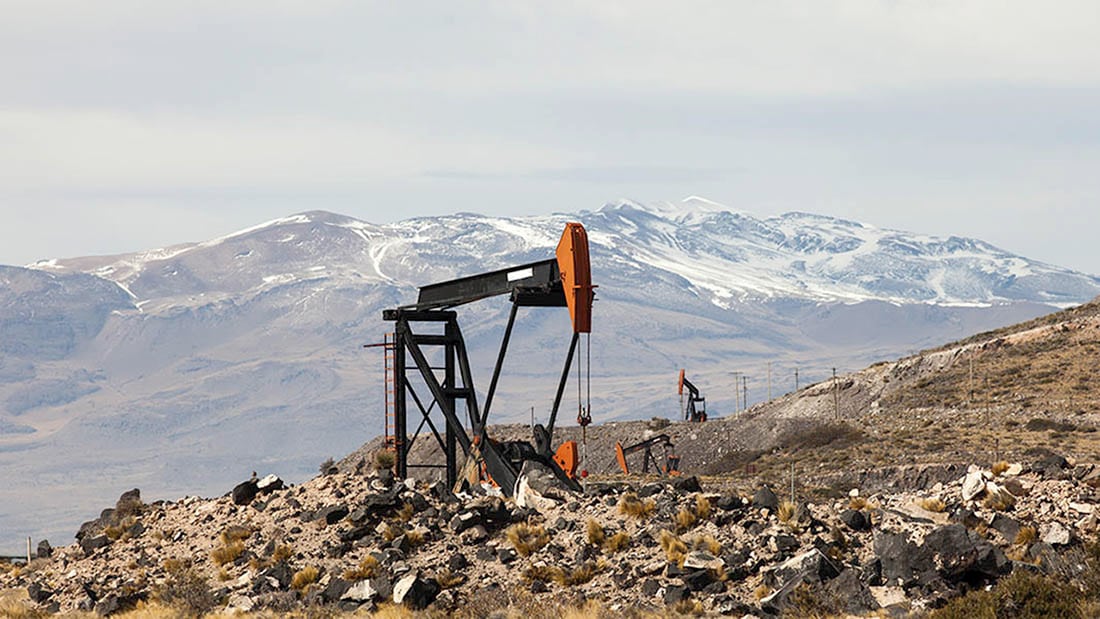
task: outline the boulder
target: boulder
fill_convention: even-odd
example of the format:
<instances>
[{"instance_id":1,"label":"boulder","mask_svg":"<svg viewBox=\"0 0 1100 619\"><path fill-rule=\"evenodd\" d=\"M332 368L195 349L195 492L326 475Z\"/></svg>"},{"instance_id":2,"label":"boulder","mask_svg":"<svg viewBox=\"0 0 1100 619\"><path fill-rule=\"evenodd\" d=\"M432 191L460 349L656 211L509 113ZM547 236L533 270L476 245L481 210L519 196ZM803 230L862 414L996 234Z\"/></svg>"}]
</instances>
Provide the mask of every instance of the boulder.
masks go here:
<instances>
[{"instance_id":1,"label":"boulder","mask_svg":"<svg viewBox=\"0 0 1100 619\"><path fill-rule=\"evenodd\" d=\"M51 556L53 552L53 549L48 540L41 540L37 546L36 553L37 558L47 558Z\"/></svg>"},{"instance_id":2,"label":"boulder","mask_svg":"<svg viewBox=\"0 0 1100 619\"><path fill-rule=\"evenodd\" d=\"M876 559L880 561L882 579L886 585L906 587L914 583L918 572L924 572L931 568L926 557L918 556L917 546L908 540L908 536L904 533L897 533L885 531L876 531L873 541L873 548Z\"/></svg>"},{"instance_id":3,"label":"boulder","mask_svg":"<svg viewBox=\"0 0 1100 619\"><path fill-rule=\"evenodd\" d=\"M561 481L549 467L535 460L525 460L516 479L513 496L518 506L531 508L543 513L556 507L565 502L571 493L570 489Z\"/></svg>"},{"instance_id":4,"label":"boulder","mask_svg":"<svg viewBox=\"0 0 1100 619\"><path fill-rule=\"evenodd\" d=\"M395 604L402 604L414 610L424 609L433 602L442 589L436 580L429 578L421 578L417 572L411 572L399 580L393 587L393 599Z\"/></svg>"},{"instance_id":5,"label":"boulder","mask_svg":"<svg viewBox=\"0 0 1100 619\"><path fill-rule=\"evenodd\" d=\"M705 551L694 551L687 554L684 559L682 567L686 570L707 569L716 571L724 569L725 565L722 559L714 556L710 553Z\"/></svg>"},{"instance_id":6,"label":"boulder","mask_svg":"<svg viewBox=\"0 0 1100 619\"><path fill-rule=\"evenodd\" d=\"M701 570L692 570L687 572L680 576L680 579L686 587L692 591L697 592L701 591L714 582L714 578L708 570L703 569Z\"/></svg>"},{"instance_id":7,"label":"boulder","mask_svg":"<svg viewBox=\"0 0 1100 619\"><path fill-rule=\"evenodd\" d=\"M111 541L106 535L95 535L97 536L86 537L80 540L79 544L86 556L90 555L99 549L110 545Z\"/></svg>"},{"instance_id":8,"label":"boulder","mask_svg":"<svg viewBox=\"0 0 1100 619\"><path fill-rule=\"evenodd\" d=\"M764 570L764 582L774 588L784 588L792 581L813 583L828 580L838 575L840 571L832 560L827 557L819 549L815 548L795 556L777 566Z\"/></svg>"},{"instance_id":9,"label":"boulder","mask_svg":"<svg viewBox=\"0 0 1100 619\"><path fill-rule=\"evenodd\" d=\"M720 496L715 503L715 505L719 510L726 511L731 511L745 507L745 504L741 498L741 497L735 494L734 494Z\"/></svg>"},{"instance_id":10,"label":"boulder","mask_svg":"<svg viewBox=\"0 0 1100 619\"><path fill-rule=\"evenodd\" d=\"M34 602L39 604L43 603L53 596L55 592L35 582L28 585L27 590L28 597Z\"/></svg>"},{"instance_id":11,"label":"boulder","mask_svg":"<svg viewBox=\"0 0 1100 619\"><path fill-rule=\"evenodd\" d=\"M1010 544L1014 543L1021 527L1020 522L999 512L994 515L989 524L990 528L998 531Z\"/></svg>"},{"instance_id":12,"label":"boulder","mask_svg":"<svg viewBox=\"0 0 1100 619\"><path fill-rule=\"evenodd\" d=\"M1041 541L1052 546L1065 546L1070 544L1074 541L1074 537L1071 531L1064 525L1056 521L1054 522L1046 523L1040 526L1039 533Z\"/></svg>"},{"instance_id":13,"label":"boulder","mask_svg":"<svg viewBox=\"0 0 1100 619\"><path fill-rule=\"evenodd\" d=\"M325 507L317 511L313 519L316 520L324 520L329 526L337 523L348 515L349 511L347 506L343 504L339 504Z\"/></svg>"},{"instance_id":14,"label":"boulder","mask_svg":"<svg viewBox=\"0 0 1100 619\"><path fill-rule=\"evenodd\" d=\"M231 492L231 496L234 504L243 506L251 503L258 493L258 489L257 482L253 480L249 480L241 483L234 487Z\"/></svg>"},{"instance_id":15,"label":"boulder","mask_svg":"<svg viewBox=\"0 0 1100 619\"><path fill-rule=\"evenodd\" d=\"M870 588L862 580L858 569L847 568L835 578L827 582L824 586L824 590L829 597L843 601L845 605L845 610L853 616L866 616L878 610L880 606Z\"/></svg>"},{"instance_id":16,"label":"boulder","mask_svg":"<svg viewBox=\"0 0 1100 619\"><path fill-rule=\"evenodd\" d=\"M1002 551L974 532L961 525L953 524L936 529L925 536L919 552L924 561L934 567L939 576L949 583L955 583L965 580L970 583L979 580L994 580L1009 569L1010 564Z\"/></svg>"},{"instance_id":17,"label":"boulder","mask_svg":"<svg viewBox=\"0 0 1100 619\"><path fill-rule=\"evenodd\" d=\"M255 483L259 494L264 495L286 488L284 482L277 476L273 474L269 474Z\"/></svg>"},{"instance_id":18,"label":"boulder","mask_svg":"<svg viewBox=\"0 0 1100 619\"><path fill-rule=\"evenodd\" d=\"M695 475L685 477L681 477L673 478L671 485L676 491L682 494L689 494L702 492L702 488L698 479Z\"/></svg>"},{"instance_id":19,"label":"boulder","mask_svg":"<svg viewBox=\"0 0 1100 619\"><path fill-rule=\"evenodd\" d=\"M870 520L865 513L859 510L848 509L840 513L839 519L850 529L857 532L869 530L871 526Z\"/></svg>"},{"instance_id":20,"label":"boulder","mask_svg":"<svg viewBox=\"0 0 1100 619\"><path fill-rule=\"evenodd\" d=\"M356 602L360 604L374 601L378 596L378 592L373 586L371 580L361 580L347 587L345 591L339 596L338 600L348 601L348 600Z\"/></svg>"},{"instance_id":21,"label":"boulder","mask_svg":"<svg viewBox=\"0 0 1100 619\"><path fill-rule=\"evenodd\" d=\"M986 480L983 471L975 470L967 474L963 481L961 493L963 501L969 501L979 497L986 491Z\"/></svg>"},{"instance_id":22,"label":"boulder","mask_svg":"<svg viewBox=\"0 0 1100 619\"><path fill-rule=\"evenodd\" d=\"M690 595L690 589L685 585L668 585L665 590L664 601L666 605L672 605L677 604L687 599Z\"/></svg>"},{"instance_id":23,"label":"boulder","mask_svg":"<svg viewBox=\"0 0 1100 619\"><path fill-rule=\"evenodd\" d=\"M753 506L760 508L766 508L772 512L777 510L779 503L779 499L775 494L768 486L764 485L755 492L753 498Z\"/></svg>"}]
</instances>

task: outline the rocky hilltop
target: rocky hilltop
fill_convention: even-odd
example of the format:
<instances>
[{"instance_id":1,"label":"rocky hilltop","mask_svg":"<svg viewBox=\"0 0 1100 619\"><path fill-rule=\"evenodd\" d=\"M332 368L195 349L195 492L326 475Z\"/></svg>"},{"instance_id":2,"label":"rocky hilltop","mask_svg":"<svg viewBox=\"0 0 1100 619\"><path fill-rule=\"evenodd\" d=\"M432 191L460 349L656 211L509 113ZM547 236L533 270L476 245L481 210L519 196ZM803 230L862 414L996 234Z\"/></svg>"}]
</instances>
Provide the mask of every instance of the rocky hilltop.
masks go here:
<instances>
[{"instance_id":1,"label":"rocky hilltop","mask_svg":"<svg viewBox=\"0 0 1100 619\"><path fill-rule=\"evenodd\" d=\"M110 616L140 604L161 603L194 614L217 610L327 613L380 610L463 616L560 616L571 606L599 616L706 614L744 617L866 615L954 617L1006 616L1094 617L1100 615L1100 547L1096 546L1100 499L1100 447L1092 371L1100 362L1100 303L1095 302L808 386L737 415L700 424L659 419L598 425L587 429L586 492L572 495L529 468L514 501L478 485L455 494L433 479L395 479L376 446L366 445L304 484L288 486L275 476L245 481L220 498L143 502L137 489L123 494L115 506L79 528L76 544L55 549L44 543L30 565L7 565L0 578L9 614L88 611ZM664 478L615 475L611 447L658 432L672 436L684 476ZM491 432L499 440L526 435L524 426L497 426ZM579 438L576 428L563 428L558 438ZM435 455L426 447L413 455L430 461Z\"/></svg>"},{"instance_id":2,"label":"rocky hilltop","mask_svg":"<svg viewBox=\"0 0 1100 619\"><path fill-rule=\"evenodd\" d=\"M137 490L124 493L115 507L81 527L76 544L59 548L39 545L40 558L0 575L0 587L25 591L24 603L49 612L91 611L108 616L155 600L196 614L220 609L285 611L308 608L354 611L393 605L477 618L508 607L536 616L554 616L566 607L595 600L608 616L641 612L768 617L812 613L919 615L961 595L1018 574L1049 574L1065 581L1096 567L1082 545L1096 536L1100 468L1050 455L1021 464L1000 463L991 470L948 466L922 470L912 490L867 494L856 488L837 500L791 502L784 489L761 486L744 495L692 477L633 482L589 482L583 495L560 491L531 472L529 489L514 501L478 491L453 495L440 484L398 479L362 460L357 471L341 472L335 467L303 485L287 487L275 477L246 482L220 498L143 503Z\"/></svg>"}]
</instances>

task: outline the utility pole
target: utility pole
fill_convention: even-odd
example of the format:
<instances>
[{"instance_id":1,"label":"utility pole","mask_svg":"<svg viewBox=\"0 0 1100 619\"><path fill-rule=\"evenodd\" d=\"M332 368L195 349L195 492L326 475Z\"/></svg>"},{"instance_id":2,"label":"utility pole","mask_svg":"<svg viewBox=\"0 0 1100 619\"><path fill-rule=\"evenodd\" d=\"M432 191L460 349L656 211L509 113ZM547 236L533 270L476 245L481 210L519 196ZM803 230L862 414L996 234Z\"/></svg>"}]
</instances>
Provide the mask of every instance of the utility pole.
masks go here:
<instances>
[{"instance_id":1,"label":"utility pole","mask_svg":"<svg viewBox=\"0 0 1100 619\"><path fill-rule=\"evenodd\" d=\"M973 356L969 356L969 367L968 390L969 390L968 397L968 405L972 407L973 401L974 390L973 381L974 375L973 360Z\"/></svg>"},{"instance_id":2,"label":"utility pole","mask_svg":"<svg viewBox=\"0 0 1100 619\"><path fill-rule=\"evenodd\" d=\"M534 431L535 421L535 413L534 415L535 408L532 406L530 409L531 423L531 427L532 431Z\"/></svg>"},{"instance_id":3,"label":"utility pole","mask_svg":"<svg viewBox=\"0 0 1100 619\"><path fill-rule=\"evenodd\" d=\"M796 393L799 389L799 370L797 367L794 369L795 385L795 391Z\"/></svg>"},{"instance_id":4,"label":"utility pole","mask_svg":"<svg viewBox=\"0 0 1100 619\"><path fill-rule=\"evenodd\" d=\"M837 380L836 367L832 368L832 372L834 387L834 415L836 420L839 420L839 401L838 397L839 389L839 384Z\"/></svg>"},{"instance_id":5,"label":"utility pole","mask_svg":"<svg viewBox=\"0 0 1100 619\"><path fill-rule=\"evenodd\" d=\"M769 402L772 398L771 385L771 374L772 362L768 360L767 365L767 396Z\"/></svg>"},{"instance_id":6,"label":"utility pole","mask_svg":"<svg viewBox=\"0 0 1100 619\"><path fill-rule=\"evenodd\" d=\"M747 410L747 376L742 376L743 395L742 400L743 410Z\"/></svg>"}]
</instances>

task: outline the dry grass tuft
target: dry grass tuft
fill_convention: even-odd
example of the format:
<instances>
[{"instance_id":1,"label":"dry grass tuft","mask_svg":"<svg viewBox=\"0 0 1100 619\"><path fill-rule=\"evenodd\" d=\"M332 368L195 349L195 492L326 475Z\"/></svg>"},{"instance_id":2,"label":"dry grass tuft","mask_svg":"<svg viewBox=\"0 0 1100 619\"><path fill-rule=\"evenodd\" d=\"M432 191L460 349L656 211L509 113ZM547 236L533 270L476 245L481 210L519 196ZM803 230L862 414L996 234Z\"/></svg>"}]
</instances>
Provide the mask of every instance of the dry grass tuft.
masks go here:
<instances>
[{"instance_id":1,"label":"dry grass tuft","mask_svg":"<svg viewBox=\"0 0 1100 619\"><path fill-rule=\"evenodd\" d=\"M283 544L276 547L271 557L271 560L276 563L282 563L287 561L294 556L294 550L293 546L287 544Z\"/></svg>"},{"instance_id":2,"label":"dry grass tuft","mask_svg":"<svg viewBox=\"0 0 1100 619\"><path fill-rule=\"evenodd\" d=\"M754 589L753 594L753 598L757 601L759 601L766 597L772 592L770 587L766 586L768 585L761 584Z\"/></svg>"},{"instance_id":3,"label":"dry grass tuft","mask_svg":"<svg viewBox=\"0 0 1100 619\"><path fill-rule=\"evenodd\" d=\"M383 540L387 542L391 542L395 539L406 533L405 529L397 525L387 523L382 533Z\"/></svg>"},{"instance_id":4,"label":"dry grass tuft","mask_svg":"<svg viewBox=\"0 0 1100 619\"><path fill-rule=\"evenodd\" d=\"M794 524L794 519L797 512L797 506L789 501L784 500L779 503L776 514L779 521L784 524L790 526Z\"/></svg>"},{"instance_id":5,"label":"dry grass tuft","mask_svg":"<svg viewBox=\"0 0 1100 619\"><path fill-rule=\"evenodd\" d=\"M675 534L667 530L662 530L659 534L659 542L663 551L665 552L666 559L671 562L682 563L688 551L687 545Z\"/></svg>"},{"instance_id":6,"label":"dry grass tuft","mask_svg":"<svg viewBox=\"0 0 1100 619\"><path fill-rule=\"evenodd\" d=\"M375 576L379 564L377 560L374 556L369 555L360 561L357 567L346 570L342 575L342 579L350 581L357 581L372 578Z\"/></svg>"},{"instance_id":7,"label":"dry grass tuft","mask_svg":"<svg viewBox=\"0 0 1100 619\"><path fill-rule=\"evenodd\" d=\"M297 591L302 591L312 584L317 582L320 574L318 568L311 566L307 566L294 574L291 581L291 588Z\"/></svg>"},{"instance_id":8,"label":"dry grass tuft","mask_svg":"<svg viewBox=\"0 0 1100 619\"><path fill-rule=\"evenodd\" d=\"M705 550L716 557L722 554L722 546L712 535L697 535L690 538L689 543L690 547L694 550Z\"/></svg>"},{"instance_id":9,"label":"dry grass tuft","mask_svg":"<svg viewBox=\"0 0 1100 619\"><path fill-rule=\"evenodd\" d=\"M1031 526L1021 526L1014 541L1015 544L1025 546L1032 544L1038 539L1038 534L1036 528Z\"/></svg>"},{"instance_id":10,"label":"dry grass tuft","mask_svg":"<svg viewBox=\"0 0 1100 619\"><path fill-rule=\"evenodd\" d=\"M613 554L625 549L631 544L631 536L627 532L620 531L607 538L603 544L604 551Z\"/></svg>"},{"instance_id":11,"label":"dry grass tuft","mask_svg":"<svg viewBox=\"0 0 1100 619\"><path fill-rule=\"evenodd\" d=\"M12 619L43 619L49 615L46 612L32 607L29 602L25 602L21 600L7 599L0 601L0 617Z\"/></svg>"},{"instance_id":12,"label":"dry grass tuft","mask_svg":"<svg viewBox=\"0 0 1100 619\"><path fill-rule=\"evenodd\" d=\"M402 605L396 605L391 602L387 602L379 605L377 609L369 615L371 619L414 619L418 614Z\"/></svg>"},{"instance_id":13,"label":"dry grass tuft","mask_svg":"<svg viewBox=\"0 0 1100 619\"><path fill-rule=\"evenodd\" d=\"M627 493L622 496L618 505L618 509L621 514L630 517L638 519L647 519L652 516L656 508L654 500L642 500L634 493Z\"/></svg>"},{"instance_id":14,"label":"dry grass tuft","mask_svg":"<svg viewBox=\"0 0 1100 619\"><path fill-rule=\"evenodd\" d=\"M532 525L524 523L518 523L506 529L505 536L519 555L526 557L544 547L549 541L549 535L541 525Z\"/></svg>"},{"instance_id":15,"label":"dry grass tuft","mask_svg":"<svg viewBox=\"0 0 1100 619\"><path fill-rule=\"evenodd\" d=\"M586 535L588 543L595 546L601 546L604 542L606 538L604 528L595 519L589 518L586 523Z\"/></svg>"},{"instance_id":16,"label":"dry grass tuft","mask_svg":"<svg viewBox=\"0 0 1100 619\"><path fill-rule=\"evenodd\" d=\"M396 463L396 453L385 449L376 452L374 456L374 465L376 470L392 469Z\"/></svg>"},{"instance_id":17,"label":"dry grass tuft","mask_svg":"<svg viewBox=\"0 0 1100 619\"><path fill-rule=\"evenodd\" d=\"M449 568L445 568L435 575L435 579L444 590L458 585L464 584L467 580L466 575L452 572Z\"/></svg>"},{"instance_id":18,"label":"dry grass tuft","mask_svg":"<svg viewBox=\"0 0 1100 619\"><path fill-rule=\"evenodd\" d=\"M136 523L136 519L132 517L128 517L114 525L110 525L104 528L104 534L113 541L129 539L128 530Z\"/></svg>"},{"instance_id":19,"label":"dry grass tuft","mask_svg":"<svg viewBox=\"0 0 1100 619\"><path fill-rule=\"evenodd\" d=\"M221 532L219 537L222 543L226 545L239 541L243 541L252 535L252 530L247 527L236 525L231 525Z\"/></svg>"},{"instance_id":20,"label":"dry grass tuft","mask_svg":"<svg viewBox=\"0 0 1100 619\"><path fill-rule=\"evenodd\" d=\"M873 508L873 506L867 499L863 497L858 496L850 498L848 505L849 509L858 510L863 510Z\"/></svg>"},{"instance_id":21,"label":"dry grass tuft","mask_svg":"<svg viewBox=\"0 0 1100 619\"><path fill-rule=\"evenodd\" d=\"M523 572L523 578L529 581L554 582L564 582L565 578L564 570L561 567L537 564L539 565L532 565Z\"/></svg>"},{"instance_id":22,"label":"dry grass tuft","mask_svg":"<svg viewBox=\"0 0 1100 619\"><path fill-rule=\"evenodd\" d=\"M695 494L695 514L699 520L704 520L708 519L712 512L711 502L704 496L700 494Z\"/></svg>"},{"instance_id":23,"label":"dry grass tuft","mask_svg":"<svg viewBox=\"0 0 1100 619\"><path fill-rule=\"evenodd\" d=\"M946 504L942 499L935 497L921 498L918 503L921 508L927 511L938 513L943 513L946 509Z\"/></svg>"},{"instance_id":24,"label":"dry grass tuft","mask_svg":"<svg viewBox=\"0 0 1100 619\"><path fill-rule=\"evenodd\" d=\"M243 553L245 549L245 545L243 541L235 541L221 547L216 548L212 551L210 556L211 560L215 565L220 566L236 561Z\"/></svg>"},{"instance_id":25,"label":"dry grass tuft","mask_svg":"<svg viewBox=\"0 0 1100 619\"><path fill-rule=\"evenodd\" d=\"M697 523L698 519L694 511L686 508L681 508L679 512L673 517L674 530L678 533L683 533L690 529Z\"/></svg>"},{"instance_id":26,"label":"dry grass tuft","mask_svg":"<svg viewBox=\"0 0 1100 619\"><path fill-rule=\"evenodd\" d=\"M1010 464L1006 461L998 461L991 466L991 471L994 476L999 476L1009 469Z\"/></svg>"},{"instance_id":27,"label":"dry grass tuft","mask_svg":"<svg viewBox=\"0 0 1100 619\"><path fill-rule=\"evenodd\" d=\"M1004 490L998 490L994 492L988 492L982 503L984 507L997 511L1002 511L1010 509L1015 505L1016 499L1012 494Z\"/></svg>"},{"instance_id":28,"label":"dry grass tuft","mask_svg":"<svg viewBox=\"0 0 1100 619\"><path fill-rule=\"evenodd\" d=\"M704 608L701 602L697 600L688 599L682 600L671 607L672 612L679 616L702 616L705 612Z\"/></svg>"},{"instance_id":29,"label":"dry grass tuft","mask_svg":"<svg viewBox=\"0 0 1100 619\"><path fill-rule=\"evenodd\" d=\"M398 521L403 523L407 523L411 520L415 513L415 508L411 503L405 502L395 516Z\"/></svg>"},{"instance_id":30,"label":"dry grass tuft","mask_svg":"<svg viewBox=\"0 0 1100 619\"><path fill-rule=\"evenodd\" d=\"M405 533L407 539L411 547L415 548L423 544L427 539L427 530L419 528L414 528Z\"/></svg>"}]
</instances>

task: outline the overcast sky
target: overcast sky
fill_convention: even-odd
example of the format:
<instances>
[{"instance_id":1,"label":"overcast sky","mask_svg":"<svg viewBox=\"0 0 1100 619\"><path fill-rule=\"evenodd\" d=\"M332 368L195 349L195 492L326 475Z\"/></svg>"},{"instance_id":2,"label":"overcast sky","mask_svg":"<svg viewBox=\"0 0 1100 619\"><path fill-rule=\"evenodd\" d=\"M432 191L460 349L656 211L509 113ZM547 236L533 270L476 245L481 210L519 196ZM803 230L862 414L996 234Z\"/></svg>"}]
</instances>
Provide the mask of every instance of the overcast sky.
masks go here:
<instances>
[{"instance_id":1,"label":"overcast sky","mask_svg":"<svg viewBox=\"0 0 1100 619\"><path fill-rule=\"evenodd\" d=\"M462 211L512 216L597 208L620 197L649 202L699 195L763 217L797 209L918 232L975 236L1027 257L1100 274L1100 2L989 0L624 2L391 2L0 1L0 264L24 264L41 258L122 252L206 239L294 212L321 208L376 222Z\"/></svg>"}]
</instances>

